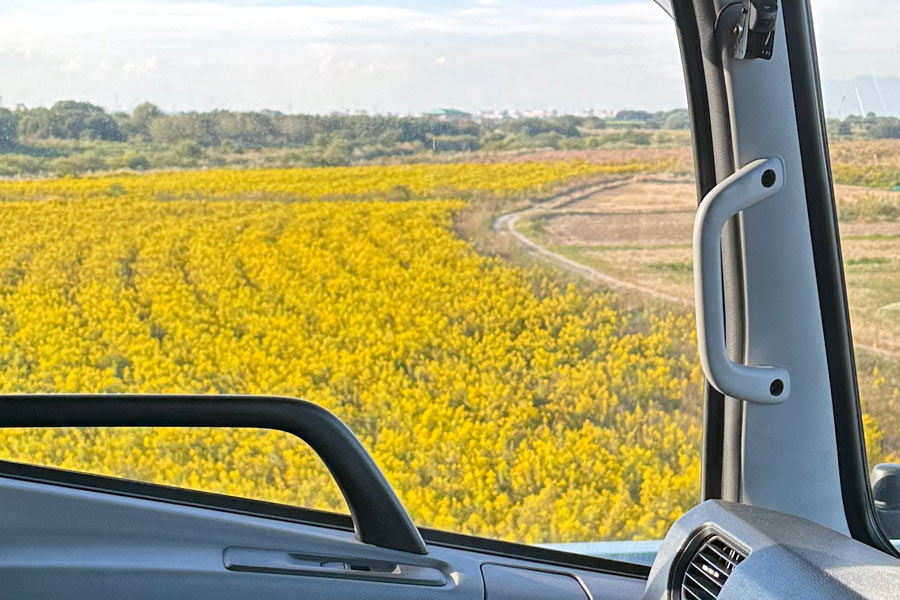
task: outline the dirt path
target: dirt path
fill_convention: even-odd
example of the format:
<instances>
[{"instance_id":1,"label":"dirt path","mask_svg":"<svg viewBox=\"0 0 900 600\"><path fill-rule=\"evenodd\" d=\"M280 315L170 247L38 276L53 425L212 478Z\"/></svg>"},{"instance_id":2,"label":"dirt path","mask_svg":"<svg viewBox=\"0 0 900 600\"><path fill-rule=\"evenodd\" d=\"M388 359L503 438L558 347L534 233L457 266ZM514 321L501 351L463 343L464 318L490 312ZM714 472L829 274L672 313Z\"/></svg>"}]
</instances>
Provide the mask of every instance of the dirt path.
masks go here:
<instances>
[{"instance_id":1,"label":"dirt path","mask_svg":"<svg viewBox=\"0 0 900 600\"><path fill-rule=\"evenodd\" d=\"M516 228L516 224L521 217L558 209L602 191L628 184L633 180L625 179L596 185L563 194L525 208L501 215L495 218L492 226L494 233L511 235L533 254L568 271L591 281L598 282L614 289L636 292L652 298L687 307L693 307L693 301L671 295L652 288L621 279L569 258L550 249L525 235ZM858 349L879 356L896 359L900 358L900 353L857 341L853 345Z\"/></svg>"},{"instance_id":2,"label":"dirt path","mask_svg":"<svg viewBox=\"0 0 900 600\"><path fill-rule=\"evenodd\" d=\"M657 299L688 307L693 306L692 302L657 290L618 278L571 259L549 249L521 233L515 226L520 217L559 208L596 193L626 184L631 180L622 180L597 185L567 193L528 207L499 216L493 222L493 230L497 233L511 235L534 254L586 279L602 283L614 289L633 291Z\"/></svg>"}]
</instances>

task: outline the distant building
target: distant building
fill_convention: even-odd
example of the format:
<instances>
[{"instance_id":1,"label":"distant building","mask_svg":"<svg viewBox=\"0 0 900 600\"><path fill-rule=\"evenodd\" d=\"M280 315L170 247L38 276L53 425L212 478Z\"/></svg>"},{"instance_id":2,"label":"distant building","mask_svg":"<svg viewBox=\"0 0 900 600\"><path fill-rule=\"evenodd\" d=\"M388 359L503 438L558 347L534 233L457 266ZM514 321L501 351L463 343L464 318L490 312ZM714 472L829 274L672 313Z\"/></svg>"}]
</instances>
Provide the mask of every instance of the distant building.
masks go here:
<instances>
[{"instance_id":1,"label":"distant building","mask_svg":"<svg viewBox=\"0 0 900 600\"><path fill-rule=\"evenodd\" d=\"M424 112L424 116L434 117L443 121L455 121L469 119L473 116L470 113L456 109L441 108Z\"/></svg>"},{"instance_id":2,"label":"distant building","mask_svg":"<svg viewBox=\"0 0 900 600\"><path fill-rule=\"evenodd\" d=\"M537 118L541 119L548 118L552 118L558 116L557 110L541 109L536 109L534 110L526 110L521 112L520 115L521 117L530 118Z\"/></svg>"},{"instance_id":3,"label":"distant building","mask_svg":"<svg viewBox=\"0 0 900 600\"><path fill-rule=\"evenodd\" d=\"M496 121L505 120L509 118L509 114L507 110L501 111L492 111L484 110L479 113L479 119L483 120Z\"/></svg>"}]
</instances>

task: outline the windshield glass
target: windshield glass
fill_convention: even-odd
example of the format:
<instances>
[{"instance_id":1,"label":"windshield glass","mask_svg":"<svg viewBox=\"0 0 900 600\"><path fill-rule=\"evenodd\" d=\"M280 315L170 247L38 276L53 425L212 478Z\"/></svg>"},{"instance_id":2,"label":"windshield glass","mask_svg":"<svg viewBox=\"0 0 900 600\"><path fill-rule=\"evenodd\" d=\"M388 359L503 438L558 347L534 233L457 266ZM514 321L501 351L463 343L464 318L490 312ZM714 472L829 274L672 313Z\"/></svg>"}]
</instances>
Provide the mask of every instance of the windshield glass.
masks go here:
<instances>
[{"instance_id":1,"label":"windshield glass","mask_svg":"<svg viewBox=\"0 0 900 600\"><path fill-rule=\"evenodd\" d=\"M900 45L894 29L900 20L900 6L889 4L882 6L854 5L833 0L816 2L815 13L825 109L839 224L868 459L875 488L875 498L887 535L900 540L900 499L890 476L879 482L885 475L900 476L891 466L900 461L900 70L896 58Z\"/></svg>"},{"instance_id":2,"label":"windshield glass","mask_svg":"<svg viewBox=\"0 0 900 600\"><path fill-rule=\"evenodd\" d=\"M672 521L698 501L700 424L703 388L693 326L690 235L696 200L682 71L672 19L650 0L406 2L107 2L0 3L0 106L0 389L7 392L125 392L282 394L304 398L333 410L363 440L418 524L445 530L647 562ZM0 433L2 458L328 510L346 510L326 471L288 440L259 431L17 430Z\"/></svg>"}]
</instances>

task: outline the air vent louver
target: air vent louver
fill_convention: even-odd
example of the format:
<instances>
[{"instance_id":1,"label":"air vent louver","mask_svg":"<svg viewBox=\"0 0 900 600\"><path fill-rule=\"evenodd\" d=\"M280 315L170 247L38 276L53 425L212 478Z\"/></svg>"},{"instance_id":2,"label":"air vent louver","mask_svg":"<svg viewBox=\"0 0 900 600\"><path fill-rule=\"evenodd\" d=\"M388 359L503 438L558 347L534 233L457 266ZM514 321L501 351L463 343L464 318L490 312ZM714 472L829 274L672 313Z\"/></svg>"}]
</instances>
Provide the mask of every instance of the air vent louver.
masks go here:
<instances>
[{"instance_id":1,"label":"air vent louver","mask_svg":"<svg viewBox=\"0 0 900 600\"><path fill-rule=\"evenodd\" d=\"M686 567L682 585L682 600L715 600L734 568L746 558L745 554L720 536L714 535L703 542Z\"/></svg>"}]
</instances>

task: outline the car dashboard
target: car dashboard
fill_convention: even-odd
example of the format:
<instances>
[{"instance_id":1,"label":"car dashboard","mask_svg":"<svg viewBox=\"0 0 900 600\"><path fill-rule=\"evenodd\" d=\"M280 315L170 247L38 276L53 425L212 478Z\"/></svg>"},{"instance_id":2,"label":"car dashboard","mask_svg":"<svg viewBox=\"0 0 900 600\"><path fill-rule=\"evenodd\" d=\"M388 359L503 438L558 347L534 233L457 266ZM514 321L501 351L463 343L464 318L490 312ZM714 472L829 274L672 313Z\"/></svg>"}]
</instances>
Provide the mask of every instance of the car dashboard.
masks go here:
<instances>
[{"instance_id":1,"label":"car dashboard","mask_svg":"<svg viewBox=\"0 0 900 600\"><path fill-rule=\"evenodd\" d=\"M875 599L900 597L900 560L830 529L801 518L751 506L720 501L707 501L687 513L673 525L662 545L650 573L643 600L659 600L816 599L821 600L854 598Z\"/></svg>"}]
</instances>

